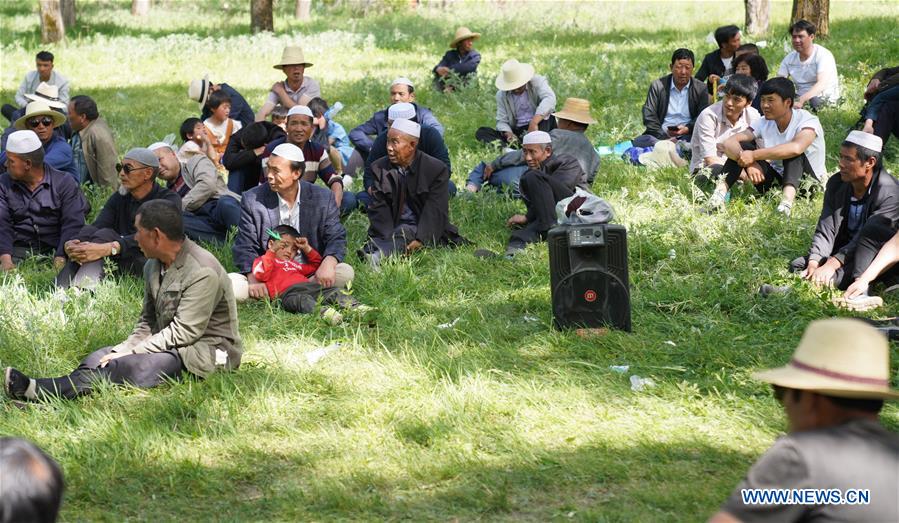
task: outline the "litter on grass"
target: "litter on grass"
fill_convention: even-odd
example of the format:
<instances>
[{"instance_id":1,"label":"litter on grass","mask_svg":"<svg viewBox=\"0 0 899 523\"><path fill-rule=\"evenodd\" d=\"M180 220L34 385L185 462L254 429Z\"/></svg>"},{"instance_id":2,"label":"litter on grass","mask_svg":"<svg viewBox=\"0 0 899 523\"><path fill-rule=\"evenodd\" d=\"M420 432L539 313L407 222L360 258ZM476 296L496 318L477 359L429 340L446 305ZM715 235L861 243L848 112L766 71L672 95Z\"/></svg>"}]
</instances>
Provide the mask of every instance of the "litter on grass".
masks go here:
<instances>
[{"instance_id":1,"label":"litter on grass","mask_svg":"<svg viewBox=\"0 0 899 523\"><path fill-rule=\"evenodd\" d=\"M656 385L654 381L650 378L643 378L637 375L631 375L629 379L630 379L631 389L636 392L641 391L645 388L652 387Z\"/></svg>"},{"instance_id":2,"label":"litter on grass","mask_svg":"<svg viewBox=\"0 0 899 523\"><path fill-rule=\"evenodd\" d=\"M340 342L335 342L330 345L313 350L306 353L306 357L307 361L310 365L314 365L326 356L340 348Z\"/></svg>"}]
</instances>

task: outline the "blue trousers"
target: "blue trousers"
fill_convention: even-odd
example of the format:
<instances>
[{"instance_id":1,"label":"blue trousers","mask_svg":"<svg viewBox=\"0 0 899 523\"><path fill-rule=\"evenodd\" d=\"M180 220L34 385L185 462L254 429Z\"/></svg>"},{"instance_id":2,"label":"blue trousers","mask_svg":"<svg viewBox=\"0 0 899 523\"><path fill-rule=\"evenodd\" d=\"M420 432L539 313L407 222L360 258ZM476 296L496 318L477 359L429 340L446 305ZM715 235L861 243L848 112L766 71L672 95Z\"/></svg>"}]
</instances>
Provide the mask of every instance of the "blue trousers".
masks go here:
<instances>
[{"instance_id":1,"label":"blue trousers","mask_svg":"<svg viewBox=\"0 0 899 523\"><path fill-rule=\"evenodd\" d=\"M529 169L527 165L513 166L497 170L493 172L487 183L498 190L505 190L510 189L514 198L520 198L519 184L521 176ZM486 166L485 162L481 162L470 172L467 183L475 185L480 188L484 182L484 173Z\"/></svg>"},{"instance_id":2,"label":"blue trousers","mask_svg":"<svg viewBox=\"0 0 899 523\"><path fill-rule=\"evenodd\" d=\"M899 101L899 85L898 85L877 94L869 101L864 110L864 115L865 119L870 119L876 121L878 118L878 113L881 107L886 103L892 101Z\"/></svg>"},{"instance_id":3,"label":"blue trousers","mask_svg":"<svg viewBox=\"0 0 899 523\"><path fill-rule=\"evenodd\" d=\"M210 200L194 212L184 212L183 217L185 232L192 240L210 243L224 243L231 227L237 227L240 219L240 204L235 198L228 196L223 196L215 200Z\"/></svg>"}]
</instances>

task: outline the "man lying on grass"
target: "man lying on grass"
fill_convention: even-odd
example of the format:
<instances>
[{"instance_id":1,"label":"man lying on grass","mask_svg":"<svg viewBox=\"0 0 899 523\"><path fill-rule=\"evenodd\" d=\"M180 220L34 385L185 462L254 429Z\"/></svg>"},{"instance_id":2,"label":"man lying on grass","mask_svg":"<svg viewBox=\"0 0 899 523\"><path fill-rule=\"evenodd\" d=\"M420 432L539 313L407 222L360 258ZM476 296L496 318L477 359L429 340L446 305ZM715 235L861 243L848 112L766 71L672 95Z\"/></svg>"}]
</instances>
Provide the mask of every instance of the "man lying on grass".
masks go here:
<instances>
[{"instance_id":1,"label":"man lying on grass","mask_svg":"<svg viewBox=\"0 0 899 523\"><path fill-rule=\"evenodd\" d=\"M72 398L90 393L99 379L146 388L157 386L167 379L177 379L185 371L196 376L205 377L218 370L235 369L240 365L242 346L238 328L237 308L230 281L225 270L213 255L185 237L180 206L165 200L152 200L142 204L135 219L135 239L148 260L144 268L145 295L140 319L132 333L124 342L112 347L104 347L89 354L71 374L57 378L31 379L16 369L6 368L4 387L9 398L21 400L38 400L50 396Z\"/></svg>"}]
</instances>

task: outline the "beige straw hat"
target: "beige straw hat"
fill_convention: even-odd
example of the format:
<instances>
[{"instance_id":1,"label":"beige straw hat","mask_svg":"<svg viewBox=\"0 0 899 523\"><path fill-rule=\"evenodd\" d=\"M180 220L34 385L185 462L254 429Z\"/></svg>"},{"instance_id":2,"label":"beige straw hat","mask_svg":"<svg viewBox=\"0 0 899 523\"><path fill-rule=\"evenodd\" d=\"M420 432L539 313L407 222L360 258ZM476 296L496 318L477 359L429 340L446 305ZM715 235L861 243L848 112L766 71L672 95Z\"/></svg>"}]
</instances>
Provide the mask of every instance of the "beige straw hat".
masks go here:
<instances>
[{"instance_id":1,"label":"beige straw hat","mask_svg":"<svg viewBox=\"0 0 899 523\"><path fill-rule=\"evenodd\" d=\"M577 98L567 98L564 102L563 107L561 110L553 114L556 117L588 125L598 123L590 114L590 104L588 100Z\"/></svg>"},{"instance_id":2,"label":"beige straw hat","mask_svg":"<svg viewBox=\"0 0 899 523\"><path fill-rule=\"evenodd\" d=\"M209 94L209 88L211 84L208 74L201 79L192 80L188 89L188 96L190 99L199 103L201 109L204 107Z\"/></svg>"},{"instance_id":3,"label":"beige straw hat","mask_svg":"<svg viewBox=\"0 0 899 523\"><path fill-rule=\"evenodd\" d=\"M449 46L451 49L455 49L458 44L463 41L470 38L476 39L480 37L482 34L471 32L469 28L463 26L457 29L454 37Z\"/></svg>"},{"instance_id":4,"label":"beige straw hat","mask_svg":"<svg viewBox=\"0 0 899 523\"><path fill-rule=\"evenodd\" d=\"M306 67L312 67L313 64L305 61L302 47L298 46L286 46L283 50L281 59L279 63L273 66L276 69L281 69L287 65L302 65Z\"/></svg>"},{"instance_id":5,"label":"beige straw hat","mask_svg":"<svg viewBox=\"0 0 899 523\"><path fill-rule=\"evenodd\" d=\"M48 116L52 118L54 127L61 125L66 121L66 116L57 111L53 110L45 101L31 101L26 107L26 113L16 121L13 126L17 129L22 130L30 129L27 125L28 120L36 116Z\"/></svg>"},{"instance_id":6,"label":"beige straw hat","mask_svg":"<svg viewBox=\"0 0 899 523\"><path fill-rule=\"evenodd\" d=\"M640 154L638 158L639 163L651 169L658 169L678 166L673 157L677 155L675 144L669 140L659 140L654 146L652 151Z\"/></svg>"},{"instance_id":7,"label":"beige straw hat","mask_svg":"<svg viewBox=\"0 0 899 523\"><path fill-rule=\"evenodd\" d=\"M785 366L755 373L753 378L786 388L806 390L837 397L868 399L899 399L899 392L890 388L889 346L886 338L874 328L859 320L847 318L833 318L811 322L806 330L790 362Z\"/></svg>"},{"instance_id":8,"label":"beige straw hat","mask_svg":"<svg viewBox=\"0 0 899 523\"><path fill-rule=\"evenodd\" d=\"M508 91L516 89L524 85L533 78L535 70L530 64L521 63L514 59L510 59L502 65L500 74L496 78L495 84L497 88L502 91Z\"/></svg>"},{"instance_id":9,"label":"beige straw hat","mask_svg":"<svg viewBox=\"0 0 899 523\"><path fill-rule=\"evenodd\" d=\"M25 94L25 97L33 101L40 101L45 103L52 108L64 109L67 107L65 103L61 102L59 98L59 90L58 86L49 84L45 82L41 82L36 89L35 93L31 94Z\"/></svg>"}]
</instances>

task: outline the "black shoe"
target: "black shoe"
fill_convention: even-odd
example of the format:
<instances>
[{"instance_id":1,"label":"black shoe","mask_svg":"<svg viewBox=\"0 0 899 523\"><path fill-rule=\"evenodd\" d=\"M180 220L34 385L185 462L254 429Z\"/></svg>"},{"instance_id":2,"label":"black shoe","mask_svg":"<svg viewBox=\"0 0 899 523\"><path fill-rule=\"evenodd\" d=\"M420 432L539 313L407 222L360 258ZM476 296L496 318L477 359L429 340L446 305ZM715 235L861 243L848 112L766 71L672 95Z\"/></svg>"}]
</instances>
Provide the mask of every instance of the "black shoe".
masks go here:
<instances>
[{"instance_id":1,"label":"black shoe","mask_svg":"<svg viewBox=\"0 0 899 523\"><path fill-rule=\"evenodd\" d=\"M490 258L494 258L498 256L498 254L492 251L485 249L480 248L473 251L473 255L478 258L483 258L485 259Z\"/></svg>"},{"instance_id":2,"label":"black shoe","mask_svg":"<svg viewBox=\"0 0 899 523\"><path fill-rule=\"evenodd\" d=\"M7 367L5 372L4 389L9 398L21 400L27 399L25 395L30 384L30 379L25 375L19 371L11 367Z\"/></svg>"},{"instance_id":3,"label":"black shoe","mask_svg":"<svg viewBox=\"0 0 899 523\"><path fill-rule=\"evenodd\" d=\"M758 293L762 296L765 297L773 295L783 295L787 294L792 290L790 286L776 286L769 284L764 284L760 286Z\"/></svg>"}]
</instances>

